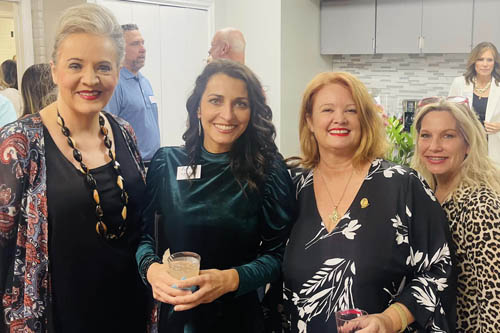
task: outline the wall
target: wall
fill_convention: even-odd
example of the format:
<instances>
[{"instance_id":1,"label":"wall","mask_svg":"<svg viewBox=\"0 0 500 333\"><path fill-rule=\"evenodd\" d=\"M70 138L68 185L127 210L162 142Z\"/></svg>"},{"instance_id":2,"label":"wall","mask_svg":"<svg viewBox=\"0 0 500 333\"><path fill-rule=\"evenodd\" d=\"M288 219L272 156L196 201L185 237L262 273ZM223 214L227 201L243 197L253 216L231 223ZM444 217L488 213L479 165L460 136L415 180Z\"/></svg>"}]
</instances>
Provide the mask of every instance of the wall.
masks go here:
<instances>
[{"instance_id":1,"label":"wall","mask_svg":"<svg viewBox=\"0 0 500 333\"><path fill-rule=\"evenodd\" d=\"M43 0L31 0L32 27L33 39L34 55L34 59L35 63L41 63L49 61L46 56L46 48L45 39L46 41L45 32L45 27L43 7Z\"/></svg>"},{"instance_id":2,"label":"wall","mask_svg":"<svg viewBox=\"0 0 500 333\"><path fill-rule=\"evenodd\" d=\"M364 83L374 96L378 95L382 96L382 103L390 114L399 114L402 110L402 99L418 99L431 96L447 96L453 78L464 73L468 54L379 54L375 55L333 55L333 71L346 71L355 75Z\"/></svg>"},{"instance_id":3,"label":"wall","mask_svg":"<svg viewBox=\"0 0 500 333\"><path fill-rule=\"evenodd\" d=\"M85 0L67 0L63 1L57 0L31 0L31 9L34 53L34 63L39 63L50 62L57 25L59 17L64 10L69 7L86 2Z\"/></svg>"},{"instance_id":4,"label":"wall","mask_svg":"<svg viewBox=\"0 0 500 333\"><path fill-rule=\"evenodd\" d=\"M43 0L43 13L45 44L45 54L46 62L50 61L54 43L57 25L60 16L65 9L75 5L76 5L88 2L85 0Z\"/></svg>"},{"instance_id":5,"label":"wall","mask_svg":"<svg viewBox=\"0 0 500 333\"><path fill-rule=\"evenodd\" d=\"M318 73L331 70L331 56L320 56L320 0L287 0L282 2L282 38L281 57L282 61L281 82L281 122L280 126L282 137L280 149L284 156L298 155L300 150L298 128L299 111L303 92L308 82Z\"/></svg>"},{"instance_id":6,"label":"wall","mask_svg":"<svg viewBox=\"0 0 500 333\"><path fill-rule=\"evenodd\" d=\"M0 3L0 63L6 60L11 59L16 53L15 37L12 34L15 30L14 18L12 6L10 3Z\"/></svg>"},{"instance_id":7,"label":"wall","mask_svg":"<svg viewBox=\"0 0 500 333\"><path fill-rule=\"evenodd\" d=\"M246 42L246 65L251 68L260 79L264 87L269 104L273 111L273 120L278 132L277 144L280 145L280 133L281 73L281 2L290 1L272 0L214 0L214 17L216 30L230 26L241 30L245 36Z\"/></svg>"}]
</instances>

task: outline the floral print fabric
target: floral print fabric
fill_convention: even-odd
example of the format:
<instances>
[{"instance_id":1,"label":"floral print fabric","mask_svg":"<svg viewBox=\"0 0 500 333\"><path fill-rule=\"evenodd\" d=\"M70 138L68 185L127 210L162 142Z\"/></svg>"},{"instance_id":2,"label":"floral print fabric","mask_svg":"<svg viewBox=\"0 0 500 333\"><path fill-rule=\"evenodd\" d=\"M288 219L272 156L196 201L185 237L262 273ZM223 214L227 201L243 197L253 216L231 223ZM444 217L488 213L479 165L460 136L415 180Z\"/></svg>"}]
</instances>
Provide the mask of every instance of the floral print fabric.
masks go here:
<instances>
[{"instance_id":1,"label":"floral print fabric","mask_svg":"<svg viewBox=\"0 0 500 333\"><path fill-rule=\"evenodd\" d=\"M450 236L445 216L432 192L416 171L379 159L373 161L361 187L350 207L334 229L328 233L317 210L313 186L314 176L313 171L308 171L296 177L296 192L299 208L298 219L291 234L284 260L284 300L288 323L286 325L291 332L336 332L335 312L344 309L359 308L371 313L383 312L392 302L399 302L405 305L417 320L408 330L413 331L446 332L453 331L454 319L454 289L456 276L453 271L449 244Z\"/></svg>"},{"instance_id":2,"label":"floral print fabric","mask_svg":"<svg viewBox=\"0 0 500 333\"><path fill-rule=\"evenodd\" d=\"M47 332L48 308L50 301L50 273L48 269L48 238L45 153L42 122L39 114L34 114L7 125L0 130L0 297L2 301L0 305L0 332ZM129 124L116 117L130 151L144 179L144 171L141 159L136 147L133 131Z\"/></svg>"}]
</instances>

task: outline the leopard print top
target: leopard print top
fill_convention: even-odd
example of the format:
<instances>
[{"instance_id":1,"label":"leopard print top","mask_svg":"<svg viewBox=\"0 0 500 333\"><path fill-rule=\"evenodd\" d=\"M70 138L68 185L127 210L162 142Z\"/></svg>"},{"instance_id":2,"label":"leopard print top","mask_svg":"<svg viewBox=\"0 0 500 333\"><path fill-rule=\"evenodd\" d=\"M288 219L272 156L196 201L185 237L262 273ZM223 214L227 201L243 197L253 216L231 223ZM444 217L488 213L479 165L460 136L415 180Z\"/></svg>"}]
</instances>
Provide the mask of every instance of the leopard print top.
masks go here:
<instances>
[{"instance_id":1,"label":"leopard print top","mask_svg":"<svg viewBox=\"0 0 500 333\"><path fill-rule=\"evenodd\" d=\"M457 248L456 257L457 255L459 273L458 278L457 311L457 332L498 332L500 327L500 195L487 187L483 186L478 188L467 187L458 189L449 200L445 201L442 206L446 213L451 225L452 235Z\"/></svg>"}]
</instances>

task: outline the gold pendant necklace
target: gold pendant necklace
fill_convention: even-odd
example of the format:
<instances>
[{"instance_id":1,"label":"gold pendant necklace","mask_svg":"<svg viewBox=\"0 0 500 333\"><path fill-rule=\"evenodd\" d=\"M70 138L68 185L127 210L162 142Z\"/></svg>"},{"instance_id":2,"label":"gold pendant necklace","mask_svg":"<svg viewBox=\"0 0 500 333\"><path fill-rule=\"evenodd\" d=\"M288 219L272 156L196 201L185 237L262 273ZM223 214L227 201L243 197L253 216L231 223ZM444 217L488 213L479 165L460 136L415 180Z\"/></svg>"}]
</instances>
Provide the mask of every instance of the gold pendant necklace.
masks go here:
<instances>
[{"instance_id":1,"label":"gold pendant necklace","mask_svg":"<svg viewBox=\"0 0 500 333\"><path fill-rule=\"evenodd\" d=\"M335 206L333 212L329 215L328 216L329 218L332 223L336 224L339 218L338 209L337 211L337 206Z\"/></svg>"},{"instance_id":2,"label":"gold pendant necklace","mask_svg":"<svg viewBox=\"0 0 500 333\"><path fill-rule=\"evenodd\" d=\"M317 170L327 191L330 200L334 207L332 213L328 215L329 220L332 222L333 226L335 226L341 217L339 214L338 209L339 204L341 203L344 196L352 178L354 172L354 168L353 168L347 183L337 204L335 204L332 198L332 197L322 173L319 172L319 168L315 169Z\"/></svg>"}]
</instances>

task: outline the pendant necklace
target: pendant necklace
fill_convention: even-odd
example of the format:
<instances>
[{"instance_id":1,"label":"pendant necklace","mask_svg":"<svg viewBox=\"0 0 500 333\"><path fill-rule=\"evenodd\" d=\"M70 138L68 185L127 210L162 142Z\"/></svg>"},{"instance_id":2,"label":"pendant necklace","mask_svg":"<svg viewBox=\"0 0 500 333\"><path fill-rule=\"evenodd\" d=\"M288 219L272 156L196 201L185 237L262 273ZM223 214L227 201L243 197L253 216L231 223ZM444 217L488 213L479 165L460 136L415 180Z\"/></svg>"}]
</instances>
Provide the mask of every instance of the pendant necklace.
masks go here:
<instances>
[{"instance_id":1,"label":"pendant necklace","mask_svg":"<svg viewBox=\"0 0 500 333\"><path fill-rule=\"evenodd\" d=\"M339 214L338 209L339 204L341 203L344 196L352 178L354 172L354 168L353 168L346 185L338 202L335 204L332 197L325 180L321 172L319 172L321 178L326 189L331 202L334 207L332 212L328 217L333 224L335 226L340 218ZM319 168L317 168L317 171L319 171Z\"/></svg>"},{"instance_id":2,"label":"pendant necklace","mask_svg":"<svg viewBox=\"0 0 500 333\"><path fill-rule=\"evenodd\" d=\"M57 122L61 128L62 133L67 139L67 143L73 150L73 157L80 165L80 169L78 169L84 176L88 186L89 186L96 206L95 211L97 219L96 228L96 233L107 240L118 239L124 235L126 228L127 207L128 201L128 195L124 188L124 180L121 174L120 164L115 160L115 154L112 150L112 142L108 136L108 130L105 126L105 121L103 116L99 113L99 120L100 132L104 138L104 144L108 151L108 155L110 158L117 177L116 185L121 189L121 199L123 206L121 214L122 221L117 228L117 234L108 232L108 228L103 220L104 212L101 205L99 193L97 188L97 184L95 179L88 168L83 162L82 154L77 148L76 143L70 135L70 131L66 126L64 120L57 109Z\"/></svg>"},{"instance_id":3,"label":"pendant necklace","mask_svg":"<svg viewBox=\"0 0 500 333\"><path fill-rule=\"evenodd\" d=\"M475 91L478 95L478 97L480 100L482 97L483 96L479 96L479 94L483 94L490 88L491 84L491 80L484 86L486 87L481 88L477 87L477 80L474 76L473 82L474 86L474 93Z\"/></svg>"}]
</instances>

